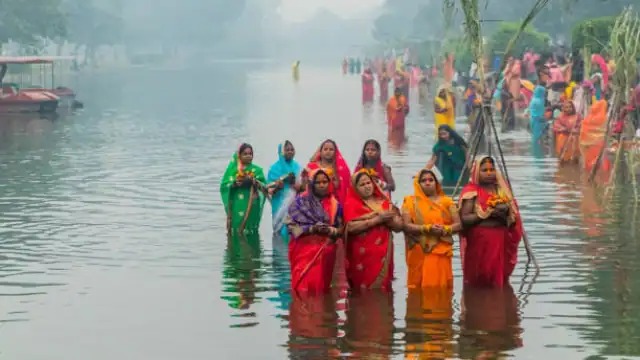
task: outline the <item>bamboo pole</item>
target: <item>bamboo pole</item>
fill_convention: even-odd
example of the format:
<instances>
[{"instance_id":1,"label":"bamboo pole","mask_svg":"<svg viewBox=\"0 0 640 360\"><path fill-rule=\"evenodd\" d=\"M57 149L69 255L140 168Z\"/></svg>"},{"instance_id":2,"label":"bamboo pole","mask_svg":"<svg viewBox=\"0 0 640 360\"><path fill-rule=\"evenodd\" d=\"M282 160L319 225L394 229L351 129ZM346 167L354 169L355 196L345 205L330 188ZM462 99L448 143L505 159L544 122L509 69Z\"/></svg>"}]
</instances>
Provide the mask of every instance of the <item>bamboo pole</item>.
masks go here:
<instances>
[{"instance_id":1,"label":"bamboo pole","mask_svg":"<svg viewBox=\"0 0 640 360\"><path fill-rule=\"evenodd\" d=\"M490 101L495 90L494 88L487 100L485 98L486 80L484 74L484 59L483 42L478 7L478 0L460 0L465 19L465 32L470 46L478 67L478 74L480 78L479 89L483 97L483 107L480 114L482 122L480 123L482 129L481 133L485 134L487 129L486 117L489 117L491 127L489 130L493 132L500 157L500 164L504 168L504 172L509 188L513 192L499 137L489 108L486 107L485 101ZM521 24L518 30L510 40L501 61L499 69L494 76L496 76L495 83L506 65L505 61L508 57L513 47L522 33L535 17L548 4L549 0L537 0ZM523 233L523 238L529 261L533 262L537 273L539 268L526 234L527 233ZM489 142L489 151L492 145ZM475 130L480 131L480 126ZM458 185L456 185L455 191L457 191ZM488 140L490 141L490 134Z\"/></svg>"}]
</instances>

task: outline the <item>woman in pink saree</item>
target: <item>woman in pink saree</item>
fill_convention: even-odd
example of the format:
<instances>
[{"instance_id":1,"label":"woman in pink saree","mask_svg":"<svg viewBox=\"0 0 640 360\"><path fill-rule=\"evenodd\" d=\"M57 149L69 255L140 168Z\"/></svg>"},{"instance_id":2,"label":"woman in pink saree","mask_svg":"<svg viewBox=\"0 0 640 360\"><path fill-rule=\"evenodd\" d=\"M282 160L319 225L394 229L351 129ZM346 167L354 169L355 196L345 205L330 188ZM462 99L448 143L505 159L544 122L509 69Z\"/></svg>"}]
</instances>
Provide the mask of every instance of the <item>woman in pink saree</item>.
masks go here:
<instances>
[{"instance_id":1,"label":"woman in pink saree","mask_svg":"<svg viewBox=\"0 0 640 360\"><path fill-rule=\"evenodd\" d=\"M366 68L363 73L361 79L362 77L362 99L363 103L368 103L373 102L374 94L374 76L372 71L370 68Z\"/></svg>"}]
</instances>

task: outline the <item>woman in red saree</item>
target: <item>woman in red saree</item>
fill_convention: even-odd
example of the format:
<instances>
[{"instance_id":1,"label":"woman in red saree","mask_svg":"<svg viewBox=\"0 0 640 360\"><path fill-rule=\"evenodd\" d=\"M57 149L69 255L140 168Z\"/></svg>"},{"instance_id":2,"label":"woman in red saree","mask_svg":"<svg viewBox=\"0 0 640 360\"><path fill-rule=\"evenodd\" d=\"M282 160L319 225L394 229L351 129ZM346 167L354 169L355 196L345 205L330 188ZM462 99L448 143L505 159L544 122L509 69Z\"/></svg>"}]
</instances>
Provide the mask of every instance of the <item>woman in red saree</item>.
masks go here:
<instances>
[{"instance_id":1,"label":"woman in red saree","mask_svg":"<svg viewBox=\"0 0 640 360\"><path fill-rule=\"evenodd\" d=\"M354 289L376 289L391 290L391 284L393 277L393 254L392 231L399 232L403 226L402 219L389 200L383 193L367 170L363 169L355 173L352 179L352 186L349 191L344 206L344 217L347 235L346 240L347 268L346 272L349 285Z\"/></svg>"},{"instance_id":2,"label":"woman in red saree","mask_svg":"<svg viewBox=\"0 0 640 360\"><path fill-rule=\"evenodd\" d=\"M336 241L339 237L341 232L341 210L340 205L333 195L332 185L326 172L322 168L311 171L306 191L298 196L289 209L288 216L285 221L291 234L291 239L289 243L289 258L291 269L291 276L292 290L311 293L327 293L330 288L336 256Z\"/></svg>"},{"instance_id":3,"label":"woman in red saree","mask_svg":"<svg viewBox=\"0 0 640 360\"><path fill-rule=\"evenodd\" d=\"M509 278L513 271L517 262L517 251L519 243L523 235L523 228L517 204L504 178L497 168L495 160L491 157L485 156L476 160L472 168L470 182L463 189L459 199L463 229L460 235L463 276L465 285L476 286L501 287L507 286Z\"/></svg>"},{"instance_id":4,"label":"woman in red saree","mask_svg":"<svg viewBox=\"0 0 640 360\"><path fill-rule=\"evenodd\" d=\"M333 193L337 199L341 204L344 202L349 185L351 173L348 166L339 150L335 141L328 139L323 141L318 149L312 157L307 165L307 170L323 169L332 181L333 189Z\"/></svg>"}]
</instances>

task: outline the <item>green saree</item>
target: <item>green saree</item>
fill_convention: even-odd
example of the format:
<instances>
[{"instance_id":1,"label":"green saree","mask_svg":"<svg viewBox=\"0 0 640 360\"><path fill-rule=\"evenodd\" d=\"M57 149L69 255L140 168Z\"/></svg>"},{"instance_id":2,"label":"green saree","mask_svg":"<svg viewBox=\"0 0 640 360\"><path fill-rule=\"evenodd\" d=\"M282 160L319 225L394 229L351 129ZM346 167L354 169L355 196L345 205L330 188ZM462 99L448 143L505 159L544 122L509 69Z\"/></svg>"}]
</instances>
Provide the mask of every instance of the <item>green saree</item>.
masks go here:
<instances>
[{"instance_id":1,"label":"green saree","mask_svg":"<svg viewBox=\"0 0 640 360\"><path fill-rule=\"evenodd\" d=\"M266 198L263 192L254 184L245 184L238 186L236 184L236 179L239 173L251 174L255 182L259 183L258 185L263 186L266 182L263 169L256 165L252 164L244 166L240 163L237 152L235 153L226 170L221 180L220 189L221 196L227 217L227 228L230 234L239 233L257 233L259 227Z\"/></svg>"},{"instance_id":2,"label":"green saree","mask_svg":"<svg viewBox=\"0 0 640 360\"><path fill-rule=\"evenodd\" d=\"M459 145L454 142L453 144L443 141L438 141L434 146L432 151L438 158L436 166L443 176L443 187L452 187L456 185L464 167L466 156L464 147Z\"/></svg>"}]
</instances>

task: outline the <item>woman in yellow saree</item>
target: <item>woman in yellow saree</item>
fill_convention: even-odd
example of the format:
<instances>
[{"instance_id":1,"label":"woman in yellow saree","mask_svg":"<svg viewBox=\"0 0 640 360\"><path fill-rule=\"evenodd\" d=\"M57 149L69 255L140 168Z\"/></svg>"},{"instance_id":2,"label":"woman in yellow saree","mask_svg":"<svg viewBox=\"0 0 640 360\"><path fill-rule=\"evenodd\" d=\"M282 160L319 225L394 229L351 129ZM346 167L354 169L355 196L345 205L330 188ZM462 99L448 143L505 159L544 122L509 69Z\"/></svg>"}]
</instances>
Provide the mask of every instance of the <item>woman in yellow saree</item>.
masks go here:
<instances>
[{"instance_id":1,"label":"woman in yellow saree","mask_svg":"<svg viewBox=\"0 0 640 360\"><path fill-rule=\"evenodd\" d=\"M438 130L441 125L447 125L455 130L455 108L452 96L445 86L441 86L438 90L434 102L435 119L435 123L436 135Z\"/></svg>"},{"instance_id":2,"label":"woman in yellow saree","mask_svg":"<svg viewBox=\"0 0 640 360\"><path fill-rule=\"evenodd\" d=\"M449 288L453 287L452 256L453 234L461 231L461 225L455 202L444 194L442 187L434 172L429 169L422 169L413 179L414 195L405 197L403 205L403 216L405 224L406 252L406 258L408 273L407 285L409 289L437 287L445 287Z\"/></svg>"}]
</instances>

